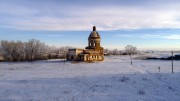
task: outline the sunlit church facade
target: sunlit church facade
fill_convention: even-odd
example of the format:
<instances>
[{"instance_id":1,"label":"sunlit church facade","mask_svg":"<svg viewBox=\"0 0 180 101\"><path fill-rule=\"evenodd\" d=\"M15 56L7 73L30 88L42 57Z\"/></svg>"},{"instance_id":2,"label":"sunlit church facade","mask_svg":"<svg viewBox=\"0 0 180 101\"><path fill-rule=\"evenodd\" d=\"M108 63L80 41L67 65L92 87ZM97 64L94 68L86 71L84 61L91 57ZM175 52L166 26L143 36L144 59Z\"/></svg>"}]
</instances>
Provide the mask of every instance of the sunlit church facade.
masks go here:
<instances>
[{"instance_id":1,"label":"sunlit church facade","mask_svg":"<svg viewBox=\"0 0 180 101\"><path fill-rule=\"evenodd\" d=\"M88 38L88 46L84 49L69 49L68 52L67 56L67 60L74 61L83 61L87 62L98 61L103 61L104 59L104 50L100 43L101 39L99 34L96 30L96 28L97 27L93 26L93 30L90 34Z\"/></svg>"}]
</instances>

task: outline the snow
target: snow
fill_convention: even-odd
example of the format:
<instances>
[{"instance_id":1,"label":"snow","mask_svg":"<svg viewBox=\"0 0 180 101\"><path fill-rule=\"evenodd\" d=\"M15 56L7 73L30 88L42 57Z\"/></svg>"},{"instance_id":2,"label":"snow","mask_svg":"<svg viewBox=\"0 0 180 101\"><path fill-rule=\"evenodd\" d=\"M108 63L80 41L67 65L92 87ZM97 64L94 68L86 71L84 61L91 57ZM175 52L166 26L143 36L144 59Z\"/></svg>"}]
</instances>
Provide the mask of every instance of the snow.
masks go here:
<instances>
[{"instance_id":1,"label":"snow","mask_svg":"<svg viewBox=\"0 0 180 101\"><path fill-rule=\"evenodd\" d=\"M103 62L88 63L80 62L68 62L64 63L63 60L51 60L32 62L22 62L16 63L0 62L0 101L180 101L180 61L174 61L174 74L171 73L171 61L155 60L146 60L134 59L132 67L130 64L129 56L107 56ZM159 73L158 67L162 68ZM132 56L135 58L137 56Z\"/></svg>"}]
</instances>

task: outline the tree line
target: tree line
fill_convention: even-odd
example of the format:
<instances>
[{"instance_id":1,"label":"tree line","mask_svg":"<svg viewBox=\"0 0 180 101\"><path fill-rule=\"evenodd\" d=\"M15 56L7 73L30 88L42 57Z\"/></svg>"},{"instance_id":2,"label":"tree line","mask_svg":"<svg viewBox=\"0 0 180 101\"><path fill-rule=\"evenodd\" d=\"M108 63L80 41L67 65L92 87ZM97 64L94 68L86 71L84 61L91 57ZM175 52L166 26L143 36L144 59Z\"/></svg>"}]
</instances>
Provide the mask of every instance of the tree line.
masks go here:
<instances>
[{"instance_id":1,"label":"tree line","mask_svg":"<svg viewBox=\"0 0 180 101\"><path fill-rule=\"evenodd\" d=\"M113 49L115 50L111 50L105 49L104 51L106 56L107 55L129 55L130 59L131 66L132 64L132 55L139 53L138 52L136 47L132 45L128 45L124 47L126 48L123 50Z\"/></svg>"},{"instance_id":2,"label":"tree line","mask_svg":"<svg viewBox=\"0 0 180 101\"><path fill-rule=\"evenodd\" d=\"M58 48L54 47L50 47L44 43L39 41L39 40L34 39L30 39L30 40L26 42L18 41L12 41L2 40L1 43L2 54L4 61L29 61L42 60L46 59L61 58L65 58L65 56L69 48L70 47L64 47Z\"/></svg>"},{"instance_id":3,"label":"tree line","mask_svg":"<svg viewBox=\"0 0 180 101\"><path fill-rule=\"evenodd\" d=\"M126 45L128 46L125 46L124 50L112 49L114 50L104 49L105 56L106 55L131 55L139 53L138 52L137 48L136 47L131 45Z\"/></svg>"},{"instance_id":4,"label":"tree line","mask_svg":"<svg viewBox=\"0 0 180 101\"><path fill-rule=\"evenodd\" d=\"M72 48L67 46L66 47L62 47L58 48L53 46L54 47L51 47L40 41L35 39L31 39L26 42L18 41L12 41L2 40L0 44L0 49L1 47L0 53L2 54L0 54L3 58L3 61L34 61L39 60L52 59L61 58L65 59L69 48ZM120 50L116 49L112 50L105 49L104 51L105 55L128 55L137 54L138 52L136 47L131 45L127 45L125 48L125 50Z\"/></svg>"}]
</instances>

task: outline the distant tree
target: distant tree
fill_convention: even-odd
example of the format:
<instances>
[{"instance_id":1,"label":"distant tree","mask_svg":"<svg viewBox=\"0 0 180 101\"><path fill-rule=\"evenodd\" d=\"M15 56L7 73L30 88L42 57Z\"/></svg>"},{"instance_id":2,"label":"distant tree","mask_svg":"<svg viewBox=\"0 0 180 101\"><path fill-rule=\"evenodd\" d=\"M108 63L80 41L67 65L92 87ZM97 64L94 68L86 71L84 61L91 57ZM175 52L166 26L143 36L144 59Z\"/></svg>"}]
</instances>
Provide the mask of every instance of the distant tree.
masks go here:
<instances>
[{"instance_id":1,"label":"distant tree","mask_svg":"<svg viewBox=\"0 0 180 101\"><path fill-rule=\"evenodd\" d=\"M43 56L42 56L45 52L46 54L47 46L46 47L45 43L39 42L41 41L34 39L33 39L29 40L29 41L25 43L25 47L26 59L30 61L36 60L40 60Z\"/></svg>"},{"instance_id":2,"label":"distant tree","mask_svg":"<svg viewBox=\"0 0 180 101\"><path fill-rule=\"evenodd\" d=\"M104 54L108 54L109 53L109 49L104 49Z\"/></svg>"},{"instance_id":3,"label":"distant tree","mask_svg":"<svg viewBox=\"0 0 180 101\"><path fill-rule=\"evenodd\" d=\"M136 47L131 45L127 45L125 48L125 52L129 55L136 54L137 52L137 48Z\"/></svg>"},{"instance_id":4,"label":"distant tree","mask_svg":"<svg viewBox=\"0 0 180 101\"><path fill-rule=\"evenodd\" d=\"M113 52L113 55L118 55L118 51L119 50L115 49L111 52Z\"/></svg>"},{"instance_id":5,"label":"distant tree","mask_svg":"<svg viewBox=\"0 0 180 101\"><path fill-rule=\"evenodd\" d=\"M59 51L60 57L65 59L68 52L68 49L72 47L66 46L64 47L60 47Z\"/></svg>"},{"instance_id":6,"label":"distant tree","mask_svg":"<svg viewBox=\"0 0 180 101\"><path fill-rule=\"evenodd\" d=\"M22 60L24 55L23 54L23 50L22 46L23 48L23 43L20 41L15 42L13 41L1 41L1 45L3 53L3 56L5 60L10 61L17 61L21 60L22 57Z\"/></svg>"},{"instance_id":7,"label":"distant tree","mask_svg":"<svg viewBox=\"0 0 180 101\"><path fill-rule=\"evenodd\" d=\"M10 62L11 58L11 53L12 53L10 49L10 43L7 41L1 41L1 45L3 52L3 56L5 60L9 60Z\"/></svg>"},{"instance_id":8,"label":"distant tree","mask_svg":"<svg viewBox=\"0 0 180 101\"><path fill-rule=\"evenodd\" d=\"M44 55L47 51L48 50L47 45L44 45L46 44L41 42L38 40L32 39L27 42L15 41L17 42L13 41L9 41L3 40L1 41L1 45L3 57L5 61L23 61L27 60L28 61L32 61L36 60L45 59L44 56Z\"/></svg>"},{"instance_id":9,"label":"distant tree","mask_svg":"<svg viewBox=\"0 0 180 101\"><path fill-rule=\"evenodd\" d=\"M5 61L30 61L46 59L61 58L65 59L69 48L72 48L67 46L65 47L59 47L61 48L51 47L47 46L45 43L41 42L38 40L34 39L30 39L28 42L16 41L12 41L2 40L0 43L1 48L0 46L2 52L1 53Z\"/></svg>"},{"instance_id":10,"label":"distant tree","mask_svg":"<svg viewBox=\"0 0 180 101\"><path fill-rule=\"evenodd\" d=\"M118 50L118 54L121 55L122 55L123 51L122 50Z\"/></svg>"},{"instance_id":11,"label":"distant tree","mask_svg":"<svg viewBox=\"0 0 180 101\"><path fill-rule=\"evenodd\" d=\"M14 46L16 47L14 51L16 52L15 57L14 56L16 62L17 61L23 61L25 58L24 45L24 43L20 41L18 41L14 43L15 45Z\"/></svg>"},{"instance_id":12,"label":"distant tree","mask_svg":"<svg viewBox=\"0 0 180 101\"><path fill-rule=\"evenodd\" d=\"M31 61L33 61L35 58L35 50L37 42L37 40L33 39L29 40L28 42L26 42L25 46L26 56L26 60Z\"/></svg>"},{"instance_id":13,"label":"distant tree","mask_svg":"<svg viewBox=\"0 0 180 101\"><path fill-rule=\"evenodd\" d=\"M131 64L132 66L132 56L130 55L137 53L137 48L136 47L131 45L127 45L125 48L125 52L130 56Z\"/></svg>"}]
</instances>

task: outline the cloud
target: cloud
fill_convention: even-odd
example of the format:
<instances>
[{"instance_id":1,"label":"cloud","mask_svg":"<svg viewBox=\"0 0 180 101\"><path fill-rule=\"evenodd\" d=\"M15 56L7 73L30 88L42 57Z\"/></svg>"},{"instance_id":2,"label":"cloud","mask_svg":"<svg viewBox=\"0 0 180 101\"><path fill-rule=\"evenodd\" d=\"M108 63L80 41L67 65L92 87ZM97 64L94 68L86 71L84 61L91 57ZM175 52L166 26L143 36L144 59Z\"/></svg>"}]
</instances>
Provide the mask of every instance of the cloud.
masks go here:
<instances>
[{"instance_id":1,"label":"cloud","mask_svg":"<svg viewBox=\"0 0 180 101\"><path fill-rule=\"evenodd\" d=\"M140 37L141 38L160 38L164 37L164 34L145 34Z\"/></svg>"},{"instance_id":2,"label":"cloud","mask_svg":"<svg viewBox=\"0 0 180 101\"><path fill-rule=\"evenodd\" d=\"M117 34L112 37L114 37L129 38L133 38L148 39L160 39L175 40L180 40L180 34L166 34L160 33L162 34L157 34L153 33L155 34L134 34L136 35L132 34Z\"/></svg>"},{"instance_id":3,"label":"cloud","mask_svg":"<svg viewBox=\"0 0 180 101\"><path fill-rule=\"evenodd\" d=\"M41 35L39 36L51 37L63 37L65 35L55 34L49 34L47 35L43 34L45 35Z\"/></svg>"},{"instance_id":4,"label":"cloud","mask_svg":"<svg viewBox=\"0 0 180 101\"><path fill-rule=\"evenodd\" d=\"M133 35L121 34L117 34L112 37L121 37L130 38L135 36Z\"/></svg>"},{"instance_id":5,"label":"cloud","mask_svg":"<svg viewBox=\"0 0 180 101\"><path fill-rule=\"evenodd\" d=\"M37 9L33 9L25 6L21 6L12 4L4 3L5 4L1 3L0 4L0 12L1 16L4 15L2 16L12 17L16 17L20 18L22 16L26 17L31 16L32 16L39 13Z\"/></svg>"},{"instance_id":6,"label":"cloud","mask_svg":"<svg viewBox=\"0 0 180 101\"><path fill-rule=\"evenodd\" d=\"M176 34L173 34L171 35L164 36L162 37L166 39L170 39L175 40L173 39L177 40L180 40L180 35Z\"/></svg>"},{"instance_id":7,"label":"cloud","mask_svg":"<svg viewBox=\"0 0 180 101\"><path fill-rule=\"evenodd\" d=\"M180 38L180 34L144 34L144 36L143 34L141 38L157 38L162 39L175 40L179 40Z\"/></svg>"},{"instance_id":8,"label":"cloud","mask_svg":"<svg viewBox=\"0 0 180 101\"><path fill-rule=\"evenodd\" d=\"M54 2L45 2L45 5L42 1L34 2L36 1L31 1L24 3L13 3L8 2L0 4L0 23L1 23L0 27L5 27L12 28L20 30L50 30L54 31L71 30L91 30L92 25L96 25L98 30L107 30L136 29L153 28L151 29L168 28L180 28L180 21L178 20L180 16L179 12L180 8L180 2L173 0L135 0L132 4L132 0L114 0L115 3L111 2L107 0L103 1L105 3L98 1L93 1L87 3L81 0L77 0L78 3L61 1L54 0ZM41 8L40 6L36 4L41 4ZM96 3L93 7L94 2Z\"/></svg>"}]
</instances>

